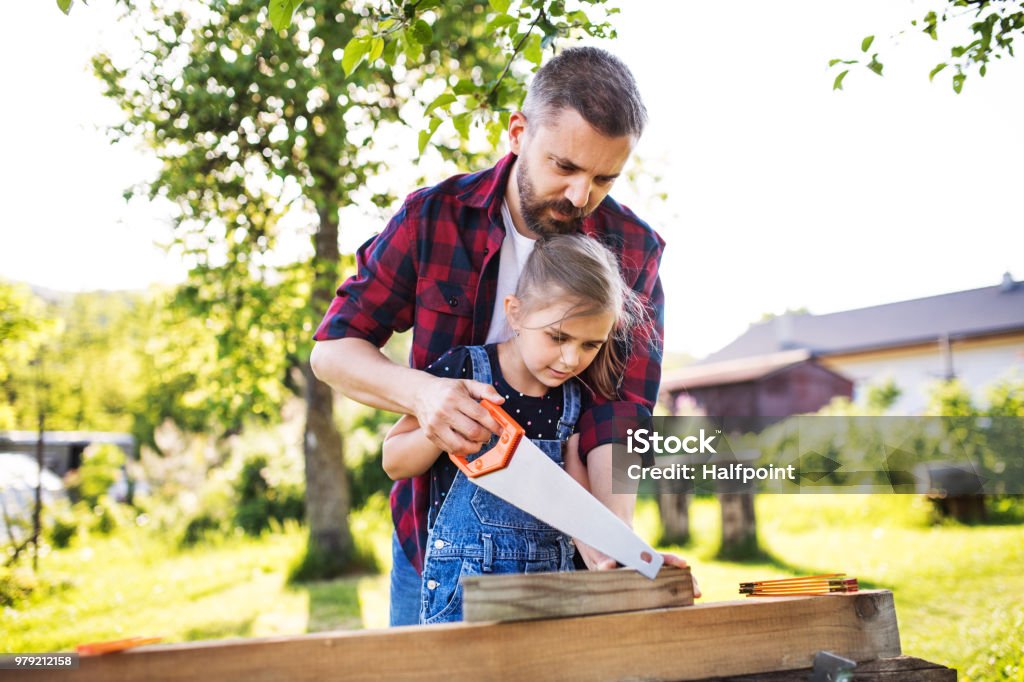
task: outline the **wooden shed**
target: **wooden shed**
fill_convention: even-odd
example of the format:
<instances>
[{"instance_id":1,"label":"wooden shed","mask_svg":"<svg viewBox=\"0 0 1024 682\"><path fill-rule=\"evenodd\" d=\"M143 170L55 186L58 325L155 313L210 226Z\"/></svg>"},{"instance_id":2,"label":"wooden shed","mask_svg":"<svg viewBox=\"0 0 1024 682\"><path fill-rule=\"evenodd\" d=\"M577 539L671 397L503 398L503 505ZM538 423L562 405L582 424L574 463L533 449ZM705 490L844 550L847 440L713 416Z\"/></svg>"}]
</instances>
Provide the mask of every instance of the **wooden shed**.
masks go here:
<instances>
[{"instance_id":1,"label":"wooden shed","mask_svg":"<svg viewBox=\"0 0 1024 682\"><path fill-rule=\"evenodd\" d=\"M851 398L853 394L853 382L844 376L817 363L808 350L800 349L734 360L693 365L666 375L662 383L662 401L673 414L693 413L697 409L707 415L736 418L737 430L758 431L773 422L790 415L815 412L839 396Z\"/></svg>"}]
</instances>

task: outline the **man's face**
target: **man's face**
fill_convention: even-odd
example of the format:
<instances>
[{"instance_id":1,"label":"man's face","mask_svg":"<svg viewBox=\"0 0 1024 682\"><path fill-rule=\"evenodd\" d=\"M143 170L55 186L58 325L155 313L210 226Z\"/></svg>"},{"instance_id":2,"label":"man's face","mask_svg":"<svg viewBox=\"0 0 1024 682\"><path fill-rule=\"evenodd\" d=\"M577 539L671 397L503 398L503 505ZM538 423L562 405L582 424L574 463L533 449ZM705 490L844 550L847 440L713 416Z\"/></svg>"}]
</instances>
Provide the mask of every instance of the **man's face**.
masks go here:
<instances>
[{"instance_id":1,"label":"man's face","mask_svg":"<svg viewBox=\"0 0 1024 682\"><path fill-rule=\"evenodd\" d=\"M510 123L511 150L518 155L515 177L519 195L520 210L528 228L539 234L578 232L584 217L594 211L608 193L625 165L636 141L632 136L608 137L599 133L573 109L563 109L543 122L528 125L522 112L514 114Z\"/></svg>"}]
</instances>

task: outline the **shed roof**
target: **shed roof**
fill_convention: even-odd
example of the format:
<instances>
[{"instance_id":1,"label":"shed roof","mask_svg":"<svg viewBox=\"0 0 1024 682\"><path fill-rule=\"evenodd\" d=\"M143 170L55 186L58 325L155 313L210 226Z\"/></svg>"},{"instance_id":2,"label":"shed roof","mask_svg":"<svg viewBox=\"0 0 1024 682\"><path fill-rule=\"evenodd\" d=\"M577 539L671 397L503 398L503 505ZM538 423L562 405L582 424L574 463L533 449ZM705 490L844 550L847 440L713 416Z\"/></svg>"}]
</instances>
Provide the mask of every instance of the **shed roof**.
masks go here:
<instances>
[{"instance_id":1,"label":"shed roof","mask_svg":"<svg viewBox=\"0 0 1024 682\"><path fill-rule=\"evenodd\" d=\"M761 379L773 373L808 360L811 356L804 348L761 356L703 364L695 364L667 373L662 382L662 389L671 392L713 386L742 383Z\"/></svg>"}]
</instances>

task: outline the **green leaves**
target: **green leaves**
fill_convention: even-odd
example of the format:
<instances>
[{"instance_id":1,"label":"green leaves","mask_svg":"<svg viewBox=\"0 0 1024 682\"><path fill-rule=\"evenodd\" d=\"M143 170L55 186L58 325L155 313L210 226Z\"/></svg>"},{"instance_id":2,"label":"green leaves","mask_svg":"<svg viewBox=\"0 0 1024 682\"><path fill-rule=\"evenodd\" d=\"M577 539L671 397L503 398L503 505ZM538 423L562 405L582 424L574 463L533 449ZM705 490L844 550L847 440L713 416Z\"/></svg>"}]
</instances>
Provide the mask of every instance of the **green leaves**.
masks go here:
<instances>
[{"instance_id":1,"label":"green leaves","mask_svg":"<svg viewBox=\"0 0 1024 682\"><path fill-rule=\"evenodd\" d=\"M375 37L371 39L367 61L371 63L380 58L383 53L385 45L383 38Z\"/></svg>"},{"instance_id":2,"label":"green leaves","mask_svg":"<svg viewBox=\"0 0 1024 682\"><path fill-rule=\"evenodd\" d=\"M507 14L497 14L485 25L485 34L492 34L500 30L518 23L518 19L517 18Z\"/></svg>"},{"instance_id":3,"label":"green leaves","mask_svg":"<svg viewBox=\"0 0 1024 682\"><path fill-rule=\"evenodd\" d=\"M399 42L397 38L386 42L381 56L385 63L390 67L394 67L397 61Z\"/></svg>"},{"instance_id":4,"label":"green leaves","mask_svg":"<svg viewBox=\"0 0 1024 682\"><path fill-rule=\"evenodd\" d=\"M439 107L442 107L454 102L457 100L456 96L449 92L444 92L432 101L425 110L423 115L428 115Z\"/></svg>"},{"instance_id":5,"label":"green leaves","mask_svg":"<svg viewBox=\"0 0 1024 682\"><path fill-rule=\"evenodd\" d=\"M542 39L540 35L536 33L531 33L527 39L523 49L523 54L524 58L538 66L542 63Z\"/></svg>"},{"instance_id":6,"label":"green leaves","mask_svg":"<svg viewBox=\"0 0 1024 682\"><path fill-rule=\"evenodd\" d=\"M938 18L934 10L927 13L924 19L925 27L921 30L928 35L934 40L938 40L937 27Z\"/></svg>"},{"instance_id":7,"label":"green leaves","mask_svg":"<svg viewBox=\"0 0 1024 682\"><path fill-rule=\"evenodd\" d=\"M301 0L270 0L269 7L269 16L274 29L280 31L286 29L290 25L292 17Z\"/></svg>"},{"instance_id":8,"label":"green leaves","mask_svg":"<svg viewBox=\"0 0 1024 682\"><path fill-rule=\"evenodd\" d=\"M415 39L410 30L402 31L402 35L403 50L408 63L418 63L423 55L423 47L421 43Z\"/></svg>"},{"instance_id":9,"label":"green leaves","mask_svg":"<svg viewBox=\"0 0 1024 682\"><path fill-rule=\"evenodd\" d=\"M456 114L452 119L453 123L456 130L464 140L469 138L469 129L472 119L472 111Z\"/></svg>"},{"instance_id":10,"label":"green leaves","mask_svg":"<svg viewBox=\"0 0 1024 682\"><path fill-rule=\"evenodd\" d=\"M963 84L966 78L966 74L959 72L954 74L952 78L952 85L953 89L956 94L960 94L962 90Z\"/></svg>"},{"instance_id":11,"label":"green leaves","mask_svg":"<svg viewBox=\"0 0 1024 682\"><path fill-rule=\"evenodd\" d=\"M411 33L413 38L421 45L430 45L433 41L433 32L429 24L420 19L413 24Z\"/></svg>"},{"instance_id":12,"label":"green leaves","mask_svg":"<svg viewBox=\"0 0 1024 682\"><path fill-rule=\"evenodd\" d=\"M869 63L862 65L881 77L884 66L877 58L878 54L873 53ZM861 64L861 61L857 59L846 59L834 58L829 61L829 69L841 64L847 66L852 65ZM833 83L833 91L842 90L845 77L849 74L849 69L845 69L835 76ZM867 53L874 41L875 35L870 35L863 38L861 42L860 48L862 52Z\"/></svg>"},{"instance_id":13,"label":"green leaves","mask_svg":"<svg viewBox=\"0 0 1024 682\"><path fill-rule=\"evenodd\" d=\"M877 75L881 77L884 66L882 63L877 60L877 53L872 55L871 60L866 66L869 70L873 71Z\"/></svg>"},{"instance_id":14,"label":"green leaves","mask_svg":"<svg viewBox=\"0 0 1024 682\"><path fill-rule=\"evenodd\" d=\"M440 125L442 120L436 116L431 118L428 128L420 131L418 139L419 155L423 154L430 139Z\"/></svg>"},{"instance_id":15,"label":"green leaves","mask_svg":"<svg viewBox=\"0 0 1024 682\"><path fill-rule=\"evenodd\" d=\"M501 137L508 126L509 112L502 112L502 115L496 120L489 120L486 125L488 142L492 147L497 148L501 141Z\"/></svg>"},{"instance_id":16,"label":"green leaves","mask_svg":"<svg viewBox=\"0 0 1024 682\"><path fill-rule=\"evenodd\" d=\"M498 13L503 14L507 13L509 8L511 4L511 0L489 0L489 4L494 11Z\"/></svg>"},{"instance_id":17,"label":"green leaves","mask_svg":"<svg viewBox=\"0 0 1024 682\"><path fill-rule=\"evenodd\" d=\"M969 32L973 39L949 46L950 61L937 64L929 73L929 80L934 81L935 76L950 65L956 66L956 73L952 77L952 87L959 95L972 68L976 68L979 76L984 77L992 60L1001 58L1005 55L1014 57L1013 44L1015 38L1024 36L1024 6L1019 2L991 2L987 0L943 0L939 9L928 11L922 18L911 21L911 25L935 40L939 41L939 27L947 22L953 22L968 14L973 14L975 19L969 26ZM881 76L883 64L873 55L871 61L864 66ZM873 36L866 36L861 43L861 51L867 53L873 43ZM833 60L830 67L841 61ZM962 28L958 21L956 29Z\"/></svg>"},{"instance_id":18,"label":"green leaves","mask_svg":"<svg viewBox=\"0 0 1024 682\"><path fill-rule=\"evenodd\" d=\"M57 4L60 10L66 15L68 15L73 2L73 0L57 0Z\"/></svg>"},{"instance_id":19,"label":"green leaves","mask_svg":"<svg viewBox=\"0 0 1024 682\"><path fill-rule=\"evenodd\" d=\"M344 49L342 59L342 67L347 77L352 73L370 52L372 48L373 39L366 37L358 37L350 40ZM383 44L380 49L383 50Z\"/></svg>"}]
</instances>

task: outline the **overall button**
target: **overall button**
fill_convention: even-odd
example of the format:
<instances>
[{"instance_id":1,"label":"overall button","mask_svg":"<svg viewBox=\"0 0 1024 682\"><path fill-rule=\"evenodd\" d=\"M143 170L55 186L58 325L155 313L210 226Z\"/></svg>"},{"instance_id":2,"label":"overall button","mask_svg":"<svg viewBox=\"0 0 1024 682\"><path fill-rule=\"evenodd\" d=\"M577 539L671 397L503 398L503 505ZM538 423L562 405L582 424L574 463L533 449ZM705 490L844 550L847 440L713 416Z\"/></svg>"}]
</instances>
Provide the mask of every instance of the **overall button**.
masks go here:
<instances>
[{"instance_id":1,"label":"overall button","mask_svg":"<svg viewBox=\"0 0 1024 682\"><path fill-rule=\"evenodd\" d=\"M445 545L444 541L439 539L434 542L434 548L437 549L442 549Z\"/></svg>"},{"instance_id":2,"label":"overall button","mask_svg":"<svg viewBox=\"0 0 1024 682\"><path fill-rule=\"evenodd\" d=\"M432 590L436 589L438 585L437 581L430 579L426 584L427 588L431 590Z\"/></svg>"}]
</instances>

